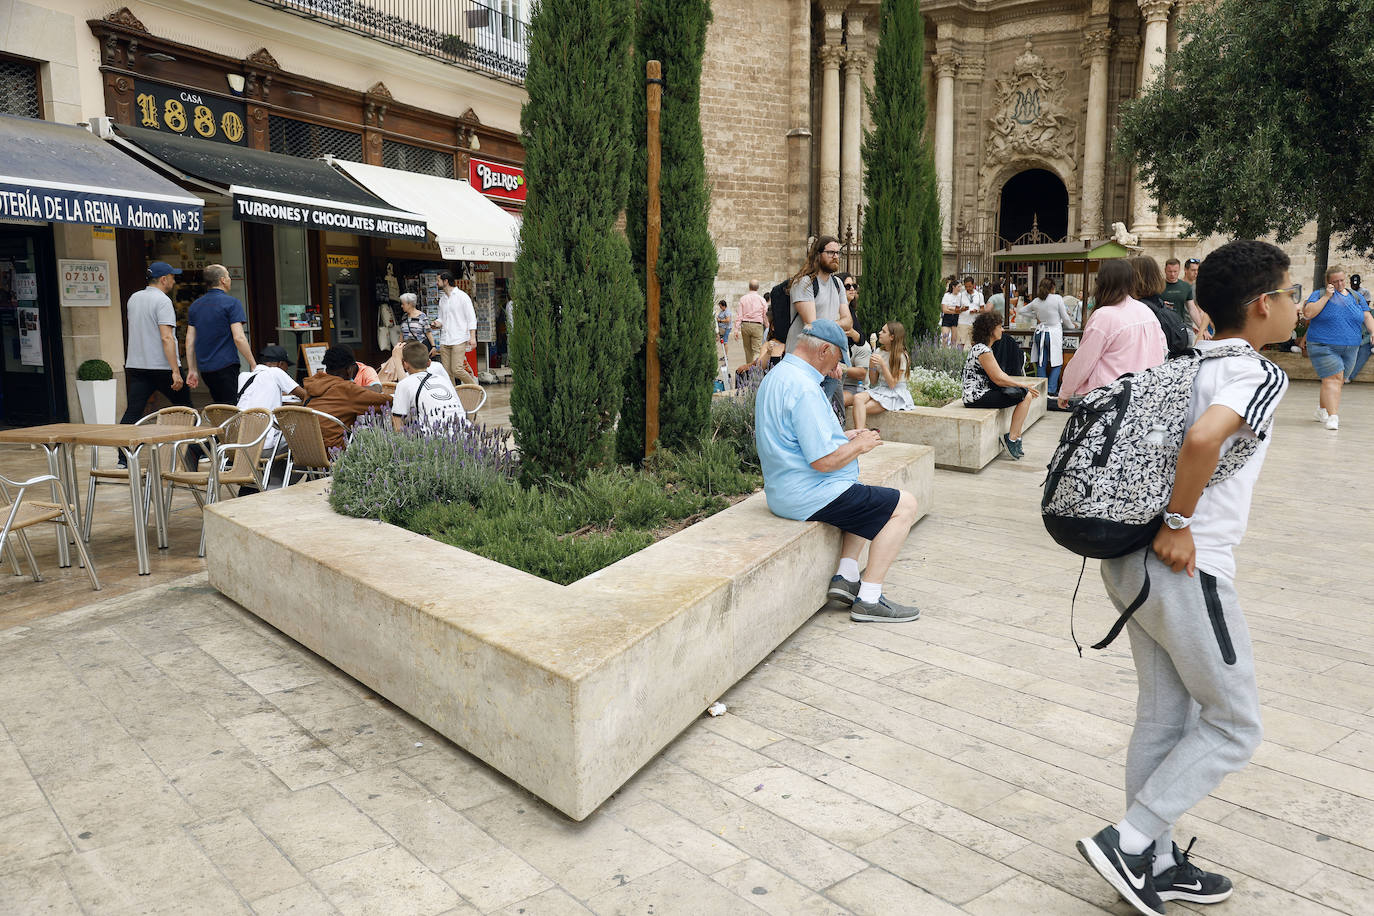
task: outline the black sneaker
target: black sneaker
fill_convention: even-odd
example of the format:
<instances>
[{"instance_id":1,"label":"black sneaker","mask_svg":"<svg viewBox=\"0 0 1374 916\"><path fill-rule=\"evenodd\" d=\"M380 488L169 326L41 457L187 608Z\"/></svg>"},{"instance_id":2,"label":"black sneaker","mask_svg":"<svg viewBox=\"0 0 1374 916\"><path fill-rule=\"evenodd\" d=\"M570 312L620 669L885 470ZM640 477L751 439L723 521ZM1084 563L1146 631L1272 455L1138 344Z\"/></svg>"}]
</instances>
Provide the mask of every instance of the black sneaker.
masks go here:
<instances>
[{"instance_id":1,"label":"black sneaker","mask_svg":"<svg viewBox=\"0 0 1374 916\"><path fill-rule=\"evenodd\" d=\"M1075 845L1083 858L1105 879L1140 913L1149 916L1162 916L1166 911L1152 879L1154 844L1150 844L1141 854L1132 855L1120 850L1118 832L1114 826L1107 826L1092 837L1079 840Z\"/></svg>"},{"instance_id":2,"label":"black sneaker","mask_svg":"<svg viewBox=\"0 0 1374 916\"><path fill-rule=\"evenodd\" d=\"M857 597L860 585L859 580L848 580L837 574L831 579L826 598L840 603L848 607L853 605Z\"/></svg>"},{"instance_id":3,"label":"black sneaker","mask_svg":"<svg viewBox=\"0 0 1374 916\"><path fill-rule=\"evenodd\" d=\"M851 620L858 622L903 622L915 620L920 617L920 609L914 606L905 606L891 602L884 595L880 595L877 602L865 602L856 598L851 609Z\"/></svg>"},{"instance_id":4,"label":"black sneaker","mask_svg":"<svg viewBox=\"0 0 1374 916\"><path fill-rule=\"evenodd\" d=\"M1207 904L1221 902L1230 896L1233 889L1231 880L1223 875L1206 872L1190 862L1189 854L1197 837L1193 837L1186 851L1173 844L1171 852L1175 865L1154 878L1154 888L1162 901L1177 900Z\"/></svg>"},{"instance_id":5,"label":"black sneaker","mask_svg":"<svg viewBox=\"0 0 1374 916\"><path fill-rule=\"evenodd\" d=\"M1000 438L1000 443L1002 447L1013 460L1019 460L1021 456L1016 440L1012 440L1009 434L1003 434Z\"/></svg>"}]
</instances>

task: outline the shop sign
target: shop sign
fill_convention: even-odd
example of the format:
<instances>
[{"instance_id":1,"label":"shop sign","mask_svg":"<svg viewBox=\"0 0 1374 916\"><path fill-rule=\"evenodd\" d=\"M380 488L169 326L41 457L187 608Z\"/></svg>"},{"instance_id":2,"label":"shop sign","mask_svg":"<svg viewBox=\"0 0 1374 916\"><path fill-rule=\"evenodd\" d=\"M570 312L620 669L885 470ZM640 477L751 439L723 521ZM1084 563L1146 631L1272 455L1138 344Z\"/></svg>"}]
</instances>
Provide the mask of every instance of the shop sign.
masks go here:
<instances>
[{"instance_id":1,"label":"shop sign","mask_svg":"<svg viewBox=\"0 0 1374 916\"><path fill-rule=\"evenodd\" d=\"M517 202L523 204L527 198L527 186L522 168L471 157L469 161L469 183L488 197L500 200Z\"/></svg>"},{"instance_id":2,"label":"shop sign","mask_svg":"<svg viewBox=\"0 0 1374 916\"><path fill-rule=\"evenodd\" d=\"M46 222L86 223L117 228L183 232L201 234L202 208L200 204L174 200L139 198L135 199L123 194L110 194L91 191L52 188L0 180L0 220L15 219Z\"/></svg>"},{"instance_id":3,"label":"shop sign","mask_svg":"<svg viewBox=\"0 0 1374 916\"><path fill-rule=\"evenodd\" d=\"M352 269L357 269L360 265L360 261L359 256L355 255L339 254L327 254L327 268Z\"/></svg>"},{"instance_id":4,"label":"shop sign","mask_svg":"<svg viewBox=\"0 0 1374 916\"><path fill-rule=\"evenodd\" d=\"M139 80L134 80L136 125L182 136L191 136L233 145L245 145L245 127L246 107L243 102L211 94L201 90Z\"/></svg>"},{"instance_id":5,"label":"shop sign","mask_svg":"<svg viewBox=\"0 0 1374 916\"><path fill-rule=\"evenodd\" d=\"M422 220L403 217L392 211L371 211L330 206L324 202L292 197L276 198L235 190L233 194L234 218L241 221L275 224L382 237L424 240L427 234L427 224Z\"/></svg>"},{"instance_id":6,"label":"shop sign","mask_svg":"<svg viewBox=\"0 0 1374 916\"><path fill-rule=\"evenodd\" d=\"M108 306L110 302L110 270L108 261L59 259L58 266L61 305L70 307L83 306Z\"/></svg>"},{"instance_id":7,"label":"shop sign","mask_svg":"<svg viewBox=\"0 0 1374 916\"><path fill-rule=\"evenodd\" d=\"M36 301L38 297L37 273L21 273L13 274L14 280L13 290L15 298L19 301Z\"/></svg>"},{"instance_id":8,"label":"shop sign","mask_svg":"<svg viewBox=\"0 0 1374 916\"><path fill-rule=\"evenodd\" d=\"M114 226L92 226L92 233L93 240L106 241L115 241L115 236Z\"/></svg>"},{"instance_id":9,"label":"shop sign","mask_svg":"<svg viewBox=\"0 0 1374 916\"><path fill-rule=\"evenodd\" d=\"M447 260L461 260L465 261L488 260L507 262L515 262L518 252L518 247L514 245L452 242L440 240L441 256Z\"/></svg>"}]
</instances>

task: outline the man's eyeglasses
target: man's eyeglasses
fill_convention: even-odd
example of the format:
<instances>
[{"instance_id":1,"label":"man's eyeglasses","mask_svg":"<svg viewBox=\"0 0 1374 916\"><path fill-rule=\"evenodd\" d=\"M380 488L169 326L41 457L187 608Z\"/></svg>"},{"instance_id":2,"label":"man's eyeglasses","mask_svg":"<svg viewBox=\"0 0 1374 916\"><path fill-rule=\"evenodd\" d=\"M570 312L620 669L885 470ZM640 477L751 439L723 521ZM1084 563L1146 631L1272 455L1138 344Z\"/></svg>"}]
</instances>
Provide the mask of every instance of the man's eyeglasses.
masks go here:
<instances>
[{"instance_id":1,"label":"man's eyeglasses","mask_svg":"<svg viewBox=\"0 0 1374 916\"><path fill-rule=\"evenodd\" d=\"M822 254L829 255L837 256L841 254L841 249L830 249L828 248L824 250L823 249Z\"/></svg>"}]
</instances>

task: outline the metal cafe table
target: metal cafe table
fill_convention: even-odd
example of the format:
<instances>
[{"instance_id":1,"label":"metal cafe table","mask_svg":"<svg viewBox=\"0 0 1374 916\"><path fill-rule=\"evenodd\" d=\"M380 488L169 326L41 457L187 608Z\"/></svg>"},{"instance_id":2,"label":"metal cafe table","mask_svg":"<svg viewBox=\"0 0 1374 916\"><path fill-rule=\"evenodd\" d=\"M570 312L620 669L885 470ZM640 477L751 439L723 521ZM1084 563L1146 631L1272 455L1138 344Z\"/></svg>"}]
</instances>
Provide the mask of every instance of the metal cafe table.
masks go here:
<instances>
[{"instance_id":1,"label":"metal cafe table","mask_svg":"<svg viewBox=\"0 0 1374 916\"><path fill-rule=\"evenodd\" d=\"M167 520L160 480L161 471L158 445L213 435L214 430L166 425L82 424L63 423L0 431L0 444L18 444L39 445L47 452L49 471L60 478L68 503L76 508L78 527L81 523L77 484L72 447L78 445L115 448L124 454L129 471L129 482L134 538L140 575L150 574L146 528L147 520L143 512L143 458L146 447L151 502L156 525L159 548L167 548ZM70 565L66 535L59 538L59 564L64 567ZM58 486L53 483L53 498L59 499Z\"/></svg>"}]
</instances>

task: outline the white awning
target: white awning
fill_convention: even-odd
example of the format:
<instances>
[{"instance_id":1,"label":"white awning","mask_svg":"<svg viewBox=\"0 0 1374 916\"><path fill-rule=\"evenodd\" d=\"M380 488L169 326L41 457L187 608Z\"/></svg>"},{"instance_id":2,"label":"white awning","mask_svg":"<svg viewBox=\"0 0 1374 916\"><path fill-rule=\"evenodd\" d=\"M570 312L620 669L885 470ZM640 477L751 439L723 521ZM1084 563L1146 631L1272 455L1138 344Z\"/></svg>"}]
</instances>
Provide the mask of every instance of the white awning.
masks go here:
<instances>
[{"instance_id":1,"label":"white awning","mask_svg":"<svg viewBox=\"0 0 1374 916\"><path fill-rule=\"evenodd\" d=\"M487 199L467 182L330 158L329 162L378 197L397 209L422 215L439 244L444 259L513 262L518 254L519 224L516 218Z\"/></svg>"}]
</instances>

